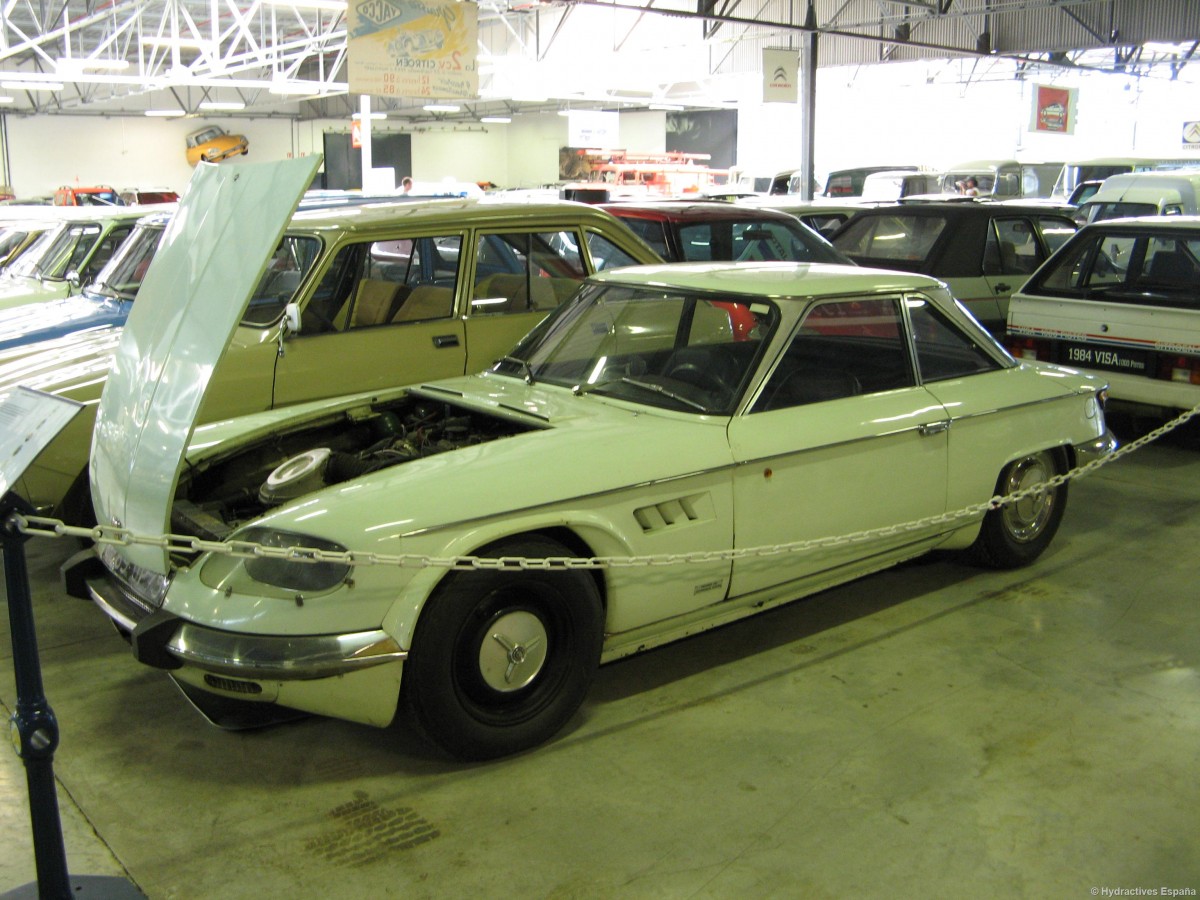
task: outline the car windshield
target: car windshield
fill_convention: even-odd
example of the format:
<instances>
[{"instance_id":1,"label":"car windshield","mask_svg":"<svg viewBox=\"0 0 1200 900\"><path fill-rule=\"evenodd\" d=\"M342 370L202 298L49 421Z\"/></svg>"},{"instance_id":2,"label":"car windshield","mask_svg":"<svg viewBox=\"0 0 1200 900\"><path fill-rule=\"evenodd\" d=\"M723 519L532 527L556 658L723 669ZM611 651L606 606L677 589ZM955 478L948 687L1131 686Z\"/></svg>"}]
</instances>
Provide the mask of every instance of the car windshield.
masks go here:
<instances>
[{"instance_id":1,"label":"car windshield","mask_svg":"<svg viewBox=\"0 0 1200 900\"><path fill-rule=\"evenodd\" d=\"M1087 221L1096 222L1111 219L1155 215L1159 212L1158 207L1153 203L1123 202L1090 202L1088 206Z\"/></svg>"},{"instance_id":2,"label":"car windshield","mask_svg":"<svg viewBox=\"0 0 1200 900\"><path fill-rule=\"evenodd\" d=\"M252 327L263 327L276 321L282 314L286 306L290 302L320 253L321 243L316 237L285 235L270 260L252 296L241 324Z\"/></svg>"},{"instance_id":3,"label":"car windshield","mask_svg":"<svg viewBox=\"0 0 1200 900\"><path fill-rule=\"evenodd\" d=\"M778 309L766 299L724 294L691 292L647 286L589 285L533 331L492 370L500 374L572 388L579 393L599 393L658 408L713 414L729 414L734 410L778 321Z\"/></svg>"},{"instance_id":4,"label":"car windshield","mask_svg":"<svg viewBox=\"0 0 1200 900\"><path fill-rule=\"evenodd\" d=\"M112 258L97 276L90 289L103 295L123 299L131 299L135 297L164 232L166 223L139 224L129 237L120 246Z\"/></svg>"},{"instance_id":5,"label":"car windshield","mask_svg":"<svg viewBox=\"0 0 1200 900\"><path fill-rule=\"evenodd\" d=\"M44 235L10 267L10 271L18 275L34 278L61 279L68 272L77 268L80 262L86 258L100 236L101 230L95 223L63 224Z\"/></svg>"}]
</instances>

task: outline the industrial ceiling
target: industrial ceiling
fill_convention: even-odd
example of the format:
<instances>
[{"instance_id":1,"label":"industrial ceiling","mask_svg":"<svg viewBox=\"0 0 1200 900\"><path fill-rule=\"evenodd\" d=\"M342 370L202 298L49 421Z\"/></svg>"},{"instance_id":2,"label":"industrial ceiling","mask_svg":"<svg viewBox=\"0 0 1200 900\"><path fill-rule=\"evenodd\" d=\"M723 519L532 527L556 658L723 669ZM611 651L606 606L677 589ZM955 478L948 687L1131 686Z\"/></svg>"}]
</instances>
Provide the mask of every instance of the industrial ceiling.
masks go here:
<instances>
[{"instance_id":1,"label":"industrial ceiling","mask_svg":"<svg viewBox=\"0 0 1200 900\"><path fill-rule=\"evenodd\" d=\"M478 97L457 99L458 112L427 112L425 99L373 99L374 108L402 121L477 120L483 116L560 108L625 109L665 103L690 108L714 108L734 102L729 85L758 73L763 48L797 48L815 34L818 65L854 65L959 57L975 60L972 77L984 77L993 66L1117 73L1129 77L1200 81L1197 48L1200 37L1200 4L1192 0L802 0L553 0L482 0L478 4ZM361 107L348 85L345 0L65 0L4 0L0 12L0 113L11 115L144 115L148 112L303 118L346 117Z\"/></svg>"}]
</instances>

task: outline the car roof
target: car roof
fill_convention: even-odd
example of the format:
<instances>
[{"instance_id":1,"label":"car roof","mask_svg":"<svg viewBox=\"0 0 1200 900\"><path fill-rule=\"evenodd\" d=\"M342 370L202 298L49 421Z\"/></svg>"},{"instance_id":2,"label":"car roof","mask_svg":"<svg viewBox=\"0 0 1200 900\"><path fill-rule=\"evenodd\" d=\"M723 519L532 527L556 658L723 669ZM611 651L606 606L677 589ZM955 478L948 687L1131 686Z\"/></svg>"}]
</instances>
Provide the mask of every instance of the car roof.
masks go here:
<instances>
[{"instance_id":1,"label":"car roof","mask_svg":"<svg viewBox=\"0 0 1200 900\"><path fill-rule=\"evenodd\" d=\"M1200 231L1200 215L1152 215L1135 217L1107 219L1085 225L1080 231L1093 232L1097 230L1130 230L1159 232L1180 231Z\"/></svg>"},{"instance_id":2,"label":"car roof","mask_svg":"<svg viewBox=\"0 0 1200 900\"><path fill-rule=\"evenodd\" d=\"M795 217L771 208L740 204L717 200L666 200L654 201L615 202L598 204L600 208L620 217L625 213L635 218L669 221L736 221L743 222L749 219L756 219L794 223Z\"/></svg>"},{"instance_id":3,"label":"car roof","mask_svg":"<svg viewBox=\"0 0 1200 900\"><path fill-rule=\"evenodd\" d=\"M956 215L961 216L1023 213L1034 214L1059 213L1069 219L1072 209L1065 204L1052 204L1044 202L996 200L987 198L964 197L960 199L927 199L905 198L892 203L863 207L854 219L878 215L893 215L899 213L906 215Z\"/></svg>"},{"instance_id":4,"label":"car roof","mask_svg":"<svg viewBox=\"0 0 1200 900\"><path fill-rule=\"evenodd\" d=\"M822 263L766 262L703 262L636 266L599 272L590 279L608 284L626 284L732 294L764 296L779 299L830 296L851 293L880 293L907 290L924 290L941 285L936 279L922 275L888 270Z\"/></svg>"},{"instance_id":5,"label":"car roof","mask_svg":"<svg viewBox=\"0 0 1200 900\"><path fill-rule=\"evenodd\" d=\"M525 201L459 198L415 199L406 200L398 195L395 200L344 207L303 209L293 215L289 230L334 230L351 232L364 231L404 224L440 224L460 228L467 224L486 224L490 221L501 222L539 218L562 219L595 223L613 221L607 212L590 205L568 201Z\"/></svg>"}]
</instances>

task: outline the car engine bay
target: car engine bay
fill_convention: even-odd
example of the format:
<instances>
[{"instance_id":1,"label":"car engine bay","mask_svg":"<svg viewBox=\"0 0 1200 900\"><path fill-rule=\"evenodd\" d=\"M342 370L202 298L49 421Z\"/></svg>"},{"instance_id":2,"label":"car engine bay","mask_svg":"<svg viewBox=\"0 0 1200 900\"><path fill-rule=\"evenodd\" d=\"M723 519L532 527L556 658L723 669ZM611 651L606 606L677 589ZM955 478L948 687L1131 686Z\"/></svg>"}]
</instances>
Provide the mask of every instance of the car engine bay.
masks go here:
<instances>
[{"instance_id":1,"label":"car engine bay","mask_svg":"<svg viewBox=\"0 0 1200 900\"><path fill-rule=\"evenodd\" d=\"M212 540L225 540L239 525L291 500L392 466L534 430L534 426L411 394L390 402L348 409L334 418L323 418L292 430L282 430L228 454L221 454L186 469L181 476L172 510L171 531Z\"/></svg>"}]
</instances>

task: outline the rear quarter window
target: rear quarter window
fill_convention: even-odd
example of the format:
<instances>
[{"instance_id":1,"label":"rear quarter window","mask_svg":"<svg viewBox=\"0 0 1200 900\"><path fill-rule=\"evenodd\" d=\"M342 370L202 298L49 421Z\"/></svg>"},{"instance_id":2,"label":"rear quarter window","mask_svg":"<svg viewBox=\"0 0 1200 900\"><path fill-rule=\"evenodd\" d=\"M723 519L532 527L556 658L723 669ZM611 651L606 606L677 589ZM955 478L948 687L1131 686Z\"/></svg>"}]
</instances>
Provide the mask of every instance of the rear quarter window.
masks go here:
<instances>
[{"instance_id":1,"label":"rear quarter window","mask_svg":"<svg viewBox=\"0 0 1200 900\"><path fill-rule=\"evenodd\" d=\"M836 249L856 259L914 263L926 260L947 226L947 220L940 216L878 215L852 218L835 237L833 242Z\"/></svg>"}]
</instances>

